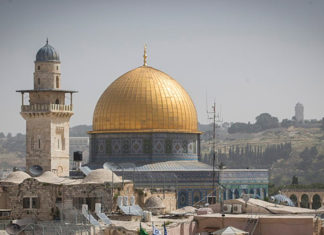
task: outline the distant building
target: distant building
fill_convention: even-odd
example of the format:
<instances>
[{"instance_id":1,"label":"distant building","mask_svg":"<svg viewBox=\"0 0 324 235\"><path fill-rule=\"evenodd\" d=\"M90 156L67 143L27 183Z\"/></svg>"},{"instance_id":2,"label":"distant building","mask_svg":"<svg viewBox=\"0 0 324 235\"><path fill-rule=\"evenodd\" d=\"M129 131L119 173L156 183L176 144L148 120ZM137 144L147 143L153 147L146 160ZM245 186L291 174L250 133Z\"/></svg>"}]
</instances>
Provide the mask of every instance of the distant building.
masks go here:
<instances>
[{"instance_id":1,"label":"distant building","mask_svg":"<svg viewBox=\"0 0 324 235\"><path fill-rule=\"evenodd\" d=\"M301 103L297 103L295 107L295 121L301 123L305 122L304 121L304 107Z\"/></svg>"}]
</instances>

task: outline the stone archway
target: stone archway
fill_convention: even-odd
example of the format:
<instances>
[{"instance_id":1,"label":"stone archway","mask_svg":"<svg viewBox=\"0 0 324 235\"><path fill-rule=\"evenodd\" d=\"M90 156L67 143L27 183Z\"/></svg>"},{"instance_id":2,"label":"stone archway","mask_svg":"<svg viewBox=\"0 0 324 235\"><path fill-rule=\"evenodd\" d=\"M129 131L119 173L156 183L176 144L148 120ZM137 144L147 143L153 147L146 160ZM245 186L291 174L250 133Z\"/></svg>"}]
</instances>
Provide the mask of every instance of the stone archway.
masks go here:
<instances>
[{"instance_id":1,"label":"stone archway","mask_svg":"<svg viewBox=\"0 0 324 235\"><path fill-rule=\"evenodd\" d=\"M228 192L228 199L233 199L233 193L231 189L229 189Z\"/></svg>"},{"instance_id":2,"label":"stone archway","mask_svg":"<svg viewBox=\"0 0 324 235\"><path fill-rule=\"evenodd\" d=\"M249 191L250 196L251 195L254 195L254 189L252 187Z\"/></svg>"},{"instance_id":3,"label":"stone archway","mask_svg":"<svg viewBox=\"0 0 324 235\"><path fill-rule=\"evenodd\" d=\"M236 189L234 191L234 199L238 199L240 196L239 191L240 190Z\"/></svg>"},{"instance_id":4,"label":"stone archway","mask_svg":"<svg viewBox=\"0 0 324 235\"><path fill-rule=\"evenodd\" d=\"M201 192L197 190L193 192L192 196L193 200L193 204L198 203L201 199Z\"/></svg>"},{"instance_id":5,"label":"stone archway","mask_svg":"<svg viewBox=\"0 0 324 235\"><path fill-rule=\"evenodd\" d=\"M312 209L317 209L321 207L321 198L318 194L314 194L316 195L313 195L312 200Z\"/></svg>"},{"instance_id":6,"label":"stone archway","mask_svg":"<svg viewBox=\"0 0 324 235\"><path fill-rule=\"evenodd\" d=\"M296 195L295 194L291 194L293 195L289 195L291 196L289 197L295 205L296 206L298 206L298 200Z\"/></svg>"},{"instance_id":7,"label":"stone archway","mask_svg":"<svg viewBox=\"0 0 324 235\"><path fill-rule=\"evenodd\" d=\"M286 189L282 190L282 193L288 197L295 203L297 207L304 207L314 209L318 209L319 208L323 205L324 207L324 189L307 189L299 188L297 189ZM295 201L293 197L295 197L296 195L297 200L297 204ZM303 201L302 199L303 196ZM308 207L307 206L308 203Z\"/></svg>"},{"instance_id":8,"label":"stone archway","mask_svg":"<svg viewBox=\"0 0 324 235\"><path fill-rule=\"evenodd\" d=\"M309 208L309 203L310 205L309 200L309 196L307 194L303 194L301 197L300 207L305 208Z\"/></svg>"}]
</instances>

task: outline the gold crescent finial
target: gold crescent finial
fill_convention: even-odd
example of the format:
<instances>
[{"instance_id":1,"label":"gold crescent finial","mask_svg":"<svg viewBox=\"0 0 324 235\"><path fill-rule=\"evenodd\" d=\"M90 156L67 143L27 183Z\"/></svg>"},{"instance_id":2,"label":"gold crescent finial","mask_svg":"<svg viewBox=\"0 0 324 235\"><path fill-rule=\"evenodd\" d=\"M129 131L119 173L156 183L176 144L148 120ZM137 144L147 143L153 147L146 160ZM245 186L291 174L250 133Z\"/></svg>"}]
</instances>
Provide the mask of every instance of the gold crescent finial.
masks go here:
<instances>
[{"instance_id":1,"label":"gold crescent finial","mask_svg":"<svg viewBox=\"0 0 324 235\"><path fill-rule=\"evenodd\" d=\"M143 55L144 61L144 66L147 66L147 46L145 43L144 48L144 57Z\"/></svg>"}]
</instances>

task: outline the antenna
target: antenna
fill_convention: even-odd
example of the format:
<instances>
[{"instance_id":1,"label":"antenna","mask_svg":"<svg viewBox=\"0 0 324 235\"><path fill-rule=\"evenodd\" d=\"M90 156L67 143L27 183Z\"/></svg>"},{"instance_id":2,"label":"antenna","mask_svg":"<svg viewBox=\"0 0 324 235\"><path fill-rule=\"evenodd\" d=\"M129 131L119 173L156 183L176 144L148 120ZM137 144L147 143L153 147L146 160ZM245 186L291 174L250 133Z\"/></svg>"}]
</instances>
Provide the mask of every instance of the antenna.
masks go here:
<instances>
[{"instance_id":1,"label":"antenna","mask_svg":"<svg viewBox=\"0 0 324 235\"><path fill-rule=\"evenodd\" d=\"M31 174L35 177L40 176L42 174L43 170L43 168L41 166L37 165L33 165L29 170Z\"/></svg>"},{"instance_id":2,"label":"antenna","mask_svg":"<svg viewBox=\"0 0 324 235\"><path fill-rule=\"evenodd\" d=\"M213 191L213 200L216 204L215 198L216 200L215 189L215 162L218 167L219 165L218 158L216 158L216 122L221 123L222 121L220 118L220 114L217 114L216 111L216 104L215 99L211 110L209 112L207 108L207 114L209 121L211 118L213 125L213 132L212 147L213 159L212 163L213 167L213 181L212 185ZM211 114L211 117L208 116Z\"/></svg>"},{"instance_id":3,"label":"antenna","mask_svg":"<svg viewBox=\"0 0 324 235\"><path fill-rule=\"evenodd\" d=\"M208 97L207 88L206 90L206 94L205 92L206 98L205 96L206 100L206 107L205 105L207 116L207 123L209 119L208 114L209 113L208 110Z\"/></svg>"}]
</instances>

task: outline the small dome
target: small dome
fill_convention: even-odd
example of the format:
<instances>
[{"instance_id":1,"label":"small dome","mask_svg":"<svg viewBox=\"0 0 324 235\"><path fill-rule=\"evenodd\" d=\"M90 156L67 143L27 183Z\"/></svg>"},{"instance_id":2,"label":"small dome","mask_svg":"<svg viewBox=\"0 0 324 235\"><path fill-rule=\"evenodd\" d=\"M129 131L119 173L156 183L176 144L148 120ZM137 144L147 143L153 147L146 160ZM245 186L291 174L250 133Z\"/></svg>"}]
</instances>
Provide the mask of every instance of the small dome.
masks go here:
<instances>
[{"instance_id":1,"label":"small dome","mask_svg":"<svg viewBox=\"0 0 324 235\"><path fill-rule=\"evenodd\" d=\"M121 179L114 173L110 170L106 169L99 169L92 171L83 179L83 183L91 183L102 184L106 182L112 182L117 183L121 182Z\"/></svg>"},{"instance_id":2,"label":"small dome","mask_svg":"<svg viewBox=\"0 0 324 235\"><path fill-rule=\"evenodd\" d=\"M43 174L35 178L36 179L40 182L52 183L56 183L60 181L60 178L52 172L50 171L45 171Z\"/></svg>"},{"instance_id":3,"label":"small dome","mask_svg":"<svg viewBox=\"0 0 324 235\"><path fill-rule=\"evenodd\" d=\"M162 199L156 196L152 196L146 200L145 204L145 208L150 209L161 209L165 208L165 204L164 206Z\"/></svg>"},{"instance_id":4,"label":"small dome","mask_svg":"<svg viewBox=\"0 0 324 235\"><path fill-rule=\"evenodd\" d=\"M22 183L25 179L30 178L32 177L26 173L22 171L17 171L10 173L7 178L2 181L19 184Z\"/></svg>"},{"instance_id":5,"label":"small dome","mask_svg":"<svg viewBox=\"0 0 324 235\"><path fill-rule=\"evenodd\" d=\"M47 40L46 45L39 49L36 55L36 61L39 62L55 61L59 62L60 60L58 52L50 45L49 46L48 42Z\"/></svg>"}]
</instances>

